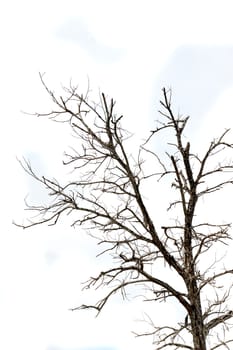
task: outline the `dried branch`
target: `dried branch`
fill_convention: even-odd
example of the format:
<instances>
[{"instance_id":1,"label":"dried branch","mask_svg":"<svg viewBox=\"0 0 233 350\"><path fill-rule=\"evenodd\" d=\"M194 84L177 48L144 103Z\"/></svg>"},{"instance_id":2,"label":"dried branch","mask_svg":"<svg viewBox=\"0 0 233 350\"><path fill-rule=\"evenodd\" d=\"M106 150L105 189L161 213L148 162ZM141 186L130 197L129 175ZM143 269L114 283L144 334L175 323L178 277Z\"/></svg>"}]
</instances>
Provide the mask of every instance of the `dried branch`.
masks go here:
<instances>
[{"instance_id":1,"label":"dried branch","mask_svg":"<svg viewBox=\"0 0 233 350\"><path fill-rule=\"evenodd\" d=\"M17 225L26 228L41 224L55 225L65 215L69 215L73 227L80 225L98 240L99 245L103 248L99 256L110 252L115 264L86 281L85 288L96 288L103 287L105 293L102 299L93 304L84 304L71 310L94 308L99 313L114 294L120 292L124 298L128 288L137 285L148 286L144 299L151 302L166 301L172 297L187 314L185 321L176 327L164 326L153 326L153 331L142 334L156 337L155 343L158 349L170 348L175 349L183 348L195 350L206 350L209 337L213 340L213 330L220 325L226 328L226 322L232 318L233 312L227 305L227 297L230 291L214 300L207 294L208 306L204 301L205 290L208 286L217 290L215 284L217 280L233 273L232 268L210 274L201 266L201 258L220 243L228 245L230 224L201 223L197 222L196 214L200 198L213 193L233 183L233 179L229 176L233 170L233 162L223 162L212 165L215 156L233 149L233 145L226 140L229 130L225 130L220 136L212 141L202 157L192 151L191 143L184 138L184 133L189 117L175 116L171 104L171 91L163 90L163 100L161 101L160 122L136 153L129 148L128 143L131 134L122 128L123 116L115 113L115 101L102 93L98 103L89 100L89 90L84 95L79 93L77 87L64 88L64 96L58 96L48 88L44 81L44 77L40 74L41 82L55 105L54 111L47 113L35 113L39 117L46 116L55 121L69 124L77 142L71 153L66 153L63 164L72 170L70 179L62 184L56 180L37 175L28 161L24 160L21 164L26 172L42 185L48 192L49 204L36 206L27 204L27 210L37 214L25 224ZM148 209L143 190L142 184L154 179L158 181L169 179L175 197L169 204L170 213L179 213L174 225L165 224L159 227L156 220L160 213L155 213ZM171 132L171 139L165 141L172 150L166 153L166 161L149 146L150 140L166 129ZM226 345L233 340L224 341L217 337L213 349ZM145 169L145 164L151 156L153 160L148 173ZM192 345L186 345L186 338L192 336ZM151 186L151 196L160 199ZM166 271L167 265L174 279L170 279ZM215 267L218 260L214 260L211 268ZM166 264L161 272L161 261Z\"/></svg>"}]
</instances>

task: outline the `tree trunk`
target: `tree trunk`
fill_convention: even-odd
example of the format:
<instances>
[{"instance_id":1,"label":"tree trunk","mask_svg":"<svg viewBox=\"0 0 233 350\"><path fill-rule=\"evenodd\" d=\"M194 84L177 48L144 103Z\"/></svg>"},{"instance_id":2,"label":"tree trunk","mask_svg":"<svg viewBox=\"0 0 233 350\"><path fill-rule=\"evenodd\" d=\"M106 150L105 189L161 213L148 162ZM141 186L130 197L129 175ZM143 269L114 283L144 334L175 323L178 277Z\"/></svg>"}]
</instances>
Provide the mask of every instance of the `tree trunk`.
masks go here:
<instances>
[{"instance_id":1,"label":"tree trunk","mask_svg":"<svg viewBox=\"0 0 233 350\"><path fill-rule=\"evenodd\" d=\"M194 350L206 350L206 343L205 328L202 316L202 308L201 303L200 294L197 287L196 281L193 277L190 282L191 282L188 289L189 291L189 299L192 307L190 312L191 330L193 338L193 342Z\"/></svg>"},{"instance_id":2,"label":"tree trunk","mask_svg":"<svg viewBox=\"0 0 233 350\"><path fill-rule=\"evenodd\" d=\"M195 308L191 314L191 325L193 340L194 350L206 350L206 345L205 336L204 327L200 311Z\"/></svg>"}]
</instances>

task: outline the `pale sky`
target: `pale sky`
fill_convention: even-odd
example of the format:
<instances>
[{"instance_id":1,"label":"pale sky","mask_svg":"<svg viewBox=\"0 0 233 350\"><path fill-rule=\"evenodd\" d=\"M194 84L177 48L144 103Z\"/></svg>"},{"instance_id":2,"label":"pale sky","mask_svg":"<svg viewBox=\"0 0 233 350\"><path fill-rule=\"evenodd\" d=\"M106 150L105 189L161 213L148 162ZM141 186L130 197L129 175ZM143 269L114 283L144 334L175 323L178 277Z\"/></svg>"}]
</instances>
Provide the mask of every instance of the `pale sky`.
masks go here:
<instances>
[{"instance_id":1,"label":"pale sky","mask_svg":"<svg viewBox=\"0 0 233 350\"><path fill-rule=\"evenodd\" d=\"M232 1L196 0L126 1L48 0L10 1L1 4L0 18L1 42L0 86L2 131L1 140L1 195L2 229L0 235L0 348L6 350L98 350L153 349L150 338L135 339L131 331L143 329L147 326L139 321L145 307L138 299L125 303L118 297L114 298L97 320L92 312L69 312L70 308L97 297L91 292L81 292L82 282L101 269L100 262L96 260L96 245L84 233L71 230L66 223L57 227L49 228L45 226L26 231L15 228L11 223L13 219L20 221L26 216L23 202L26 195L34 201L40 201L44 198L39 188L22 172L15 158L27 157L40 172L52 176L62 173L61 163L62 155L72 141L68 130L60 125L20 113L22 112L48 111L50 104L39 80L38 72L46 72L46 79L52 89L59 90L61 84L65 85L71 79L85 88L88 76L92 87L96 92L100 89L117 100L119 114L125 114L125 125L136 133L144 134L152 128L157 117L158 104L163 86L172 87L174 96L174 109L191 117L189 131L194 144L199 150L227 127L233 127L233 109L232 105L233 87L233 44ZM151 305L150 309L162 320L166 315L161 305ZM176 319L178 311L175 306L168 316ZM224 213L229 219L231 214L227 200Z\"/></svg>"}]
</instances>

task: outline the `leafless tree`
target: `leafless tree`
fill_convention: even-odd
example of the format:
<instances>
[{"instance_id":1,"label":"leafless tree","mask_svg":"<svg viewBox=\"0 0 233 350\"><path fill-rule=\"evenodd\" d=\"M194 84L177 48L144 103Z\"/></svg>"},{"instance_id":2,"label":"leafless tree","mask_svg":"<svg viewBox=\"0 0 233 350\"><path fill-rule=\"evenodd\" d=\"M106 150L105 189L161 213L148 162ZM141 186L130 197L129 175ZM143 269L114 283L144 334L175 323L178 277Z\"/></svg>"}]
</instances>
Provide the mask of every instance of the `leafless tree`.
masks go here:
<instances>
[{"instance_id":1,"label":"leafless tree","mask_svg":"<svg viewBox=\"0 0 233 350\"><path fill-rule=\"evenodd\" d=\"M231 224L200 222L198 212L198 205L202 203L202 198L210 195L233 183L231 176L233 169L233 161L218 161L219 154L233 150L233 144L226 141L229 130L225 130L220 136L212 141L201 156L195 153L183 133L189 118L174 114L171 104L171 91L164 89L159 120L156 127L141 144L135 158L127 145L130 135L122 126L122 117L115 114L115 102L102 93L98 103L92 102L88 94L82 95L71 83L69 88L65 88L62 97L49 90L41 75L42 83L53 101L55 109L46 114L37 114L38 117L47 116L56 121L68 122L77 140L78 147L65 156L64 164L73 168L74 179L61 184L57 180L38 176L28 161L22 162L24 169L47 189L51 199L47 205L27 206L37 216L20 226L26 228L43 224L55 225L65 214L70 215L71 225L75 227L80 225L90 234L97 238L102 249L101 254L111 254L114 263L87 282L86 287L102 287L105 294L102 299L91 305L82 305L71 310L94 308L99 313L112 296L118 291L127 296L127 289L136 285L146 286L145 299L152 302L175 300L185 312L186 317L174 326L151 323L152 330L137 335L152 335L156 350L165 348L199 350L229 348L228 344L233 341L228 336L233 310L229 305L231 285L224 283L232 278L233 269L225 268L214 254L215 248L222 244L226 247L230 239L229 230ZM149 208L143 192L146 182L152 181L171 185L175 195L169 205L167 215L171 218L172 213L178 213L172 224L161 225L156 220L156 216ZM171 137L166 141L169 150L162 155L155 152L152 141L162 133ZM161 267L161 261L165 263L165 269L169 270L178 282L173 283L166 273L161 274L157 273ZM160 197L150 188L151 199L159 201ZM149 157L153 157L153 162L148 166Z\"/></svg>"}]
</instances>

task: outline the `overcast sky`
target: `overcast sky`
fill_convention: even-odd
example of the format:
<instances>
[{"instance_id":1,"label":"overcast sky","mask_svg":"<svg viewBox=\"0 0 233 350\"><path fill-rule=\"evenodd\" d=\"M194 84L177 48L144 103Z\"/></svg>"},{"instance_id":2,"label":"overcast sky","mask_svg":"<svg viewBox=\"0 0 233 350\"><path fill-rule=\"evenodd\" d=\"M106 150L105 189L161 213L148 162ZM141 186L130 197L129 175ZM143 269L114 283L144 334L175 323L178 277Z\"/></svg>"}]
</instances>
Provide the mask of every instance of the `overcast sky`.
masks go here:
<instances>
[{"instance_id":1,"label":"overcast sky","mask_svg":"<svg viewBox=\"0 0 233 350\"><path fill-rule=\"evenodd\" d=\"M22 231L11 225L12 219L19 221L26 215L23 211L23 199L29 193L33 201L40 201L44 198L39 189L20 169L15 157L26 156L41 173L53 176L61 170L61 156L71 142L69 132L59 125L27 115L20 112L48 111L50 104L39 80L38 72L46 72L45 78L54 90L71 79L85 88L88 76L94 91L100 89L117 100L118 112L125 115L125 123L133 132L140 133L150 130L158 116L157 112L162 86L172 87L174 96L174 109L191 116L189 131L195 145L199 149L226 127L232 127L233 109L232 105L233 87L233 44L232 1L196 0L126 1L50 0L8 1L1 4L0 19L1 37L0 80L1 122L1 192L0 275L0 348L6 350L100 350L151 349L151 339L135 339L130 331L146 327L138 321L142 316L143 306L137 299L124 304L117 296L97 320L91 312L70 312L69 308L78 305L94 295L90 292L82 293L80 283L101 268L95 258L96 252L95 244L82 232L73 231L65 223L55 228L40 227L29 231ZM152 306L162 322L164 312L159 313L162 306ZM176 319L178 311L175 307L170 316ZM223 213L230 216L230 211L226 209Z\"/></svg>"}]
</instances>

